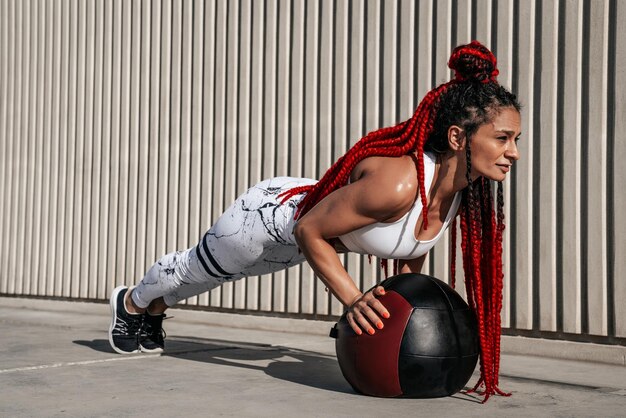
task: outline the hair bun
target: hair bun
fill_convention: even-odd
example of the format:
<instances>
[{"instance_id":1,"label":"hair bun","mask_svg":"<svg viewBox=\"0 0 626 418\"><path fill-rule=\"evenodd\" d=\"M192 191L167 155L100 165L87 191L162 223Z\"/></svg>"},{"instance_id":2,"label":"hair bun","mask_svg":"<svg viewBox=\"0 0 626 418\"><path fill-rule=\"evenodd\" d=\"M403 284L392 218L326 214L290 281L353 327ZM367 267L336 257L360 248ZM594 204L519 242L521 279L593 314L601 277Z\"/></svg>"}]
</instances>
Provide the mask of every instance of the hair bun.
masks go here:
<instances>
[{"instance_id":1,"label":"hair bun","mask_svg":"<svg viewBox=\"0 0 626 418\"><path fill-rule=\"evenodd\" d=\"M453 51L448 62L449 68L455 71L455 80L460 82L465 81L476 81L486 83L490 81L497 82L496 78L499 73L496 58L491 51L479 42L475 40L469 44L456 47Z\"/></svg>"}]
</instances>

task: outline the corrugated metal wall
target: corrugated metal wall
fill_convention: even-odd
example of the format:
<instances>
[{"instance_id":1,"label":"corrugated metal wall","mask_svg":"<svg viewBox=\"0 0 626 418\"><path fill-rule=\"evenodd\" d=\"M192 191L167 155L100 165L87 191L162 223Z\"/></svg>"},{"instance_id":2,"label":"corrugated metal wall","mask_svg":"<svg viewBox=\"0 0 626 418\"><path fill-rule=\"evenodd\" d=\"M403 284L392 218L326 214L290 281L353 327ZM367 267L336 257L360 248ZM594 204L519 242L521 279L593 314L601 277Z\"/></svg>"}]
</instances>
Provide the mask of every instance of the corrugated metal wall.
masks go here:
<instances>
[{"instance_id":1,"label":"corrugated metal wall","mask_svg":"<svg viewBox=\"0 0 626 418\"><path fill-rule=\"evenodd\" d=\"M504 324L511 333L624 344L626 335L626 245L625 194L619 191L626 182L626 120L626 3L615 0L334 1L66 0L0 0L0 294L32 295L104 300L116 284L137 282L150 264L163 253L192 246L233 198L258 180L278 175L318 177L365 132L409 118L421 97L433 86L450 79L445 63L453 46L476 38L492 48L499 59L501 82L516 91L524 104L522 158L506 183L507 216ZM189 300L189 304L229 310L265 311L306 317L336 315L342 310L305 266L271 276L249 278ZM344 259L350 273L365 289L380 279L380 273L362 257L351 256ZM437 245L427 264L426 271L448 280L447 238Z\"/></svg>"}]
</instances>

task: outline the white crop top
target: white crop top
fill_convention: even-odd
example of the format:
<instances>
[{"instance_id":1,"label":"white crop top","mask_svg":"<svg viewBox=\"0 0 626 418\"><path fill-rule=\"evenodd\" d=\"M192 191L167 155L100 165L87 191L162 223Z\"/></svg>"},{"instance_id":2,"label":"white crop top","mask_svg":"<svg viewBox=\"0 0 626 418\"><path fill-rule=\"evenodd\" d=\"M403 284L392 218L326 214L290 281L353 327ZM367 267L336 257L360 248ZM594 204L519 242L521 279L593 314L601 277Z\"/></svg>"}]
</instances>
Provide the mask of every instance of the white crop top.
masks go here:
<instances>
[{"instance_id":1,"label":"white crop top","mask_svg":"<svg viewBox=\"0 0 626 418\"><path fill-rule=\"evenodd\" d=\"M376 223L357 229L339 237L344 246L354 253L369 254L388 259L412 259L417 258L425 254L434 246L457 213L461 198L461 192L457 192L441 229L433 239L420 241L415 238L415 228L423 207L419 194L410 210L401 218L395 222L385 223ZM429 153L424 153L424 168L425 190L429 191L435 174L435 156Z\"/></svg>"}]
</instances>

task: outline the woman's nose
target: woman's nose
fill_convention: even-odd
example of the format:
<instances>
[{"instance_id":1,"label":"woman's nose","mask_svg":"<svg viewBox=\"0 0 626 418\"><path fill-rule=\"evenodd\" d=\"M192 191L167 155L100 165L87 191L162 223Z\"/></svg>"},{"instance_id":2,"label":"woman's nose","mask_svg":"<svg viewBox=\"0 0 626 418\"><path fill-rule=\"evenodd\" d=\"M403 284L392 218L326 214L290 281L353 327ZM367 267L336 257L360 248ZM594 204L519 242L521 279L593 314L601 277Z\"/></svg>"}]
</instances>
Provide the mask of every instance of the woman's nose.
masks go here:
<instances>
[{"instance_id":1,"label":"woman's nose","mask_svg":"<svg viewBox=\"0 0 626 418\"><path fill-rule=\"evenodd\" d=\"M505 157L514 160L519 160L520 156L516 141L511 139L510 144L505 152Z\"/></svg>"}]
</instances>

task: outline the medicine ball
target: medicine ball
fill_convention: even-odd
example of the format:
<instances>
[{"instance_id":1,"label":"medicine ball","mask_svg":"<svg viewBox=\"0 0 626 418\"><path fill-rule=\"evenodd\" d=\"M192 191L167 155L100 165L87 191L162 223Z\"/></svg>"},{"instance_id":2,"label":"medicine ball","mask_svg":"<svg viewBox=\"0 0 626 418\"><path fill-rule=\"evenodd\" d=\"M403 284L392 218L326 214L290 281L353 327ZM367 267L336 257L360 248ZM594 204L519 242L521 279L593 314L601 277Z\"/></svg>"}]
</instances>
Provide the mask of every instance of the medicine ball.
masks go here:
<instances>
[{"instance_id":1,"label":"medicine ball","mask_svg":"<svg viewBox=\"0 0 626 418\"><path fill-rule=\"evenodd\" d=\"M479 342L476 317L463 298L444 282L426 275L409 273L391 277L380 284L387 292L378 298L390 313L390 319L383 320L384 328L371 335L365 332L359 336L352 330L344 314L331 331L331 336L336 338L336 354L343 375L356 391L370 396L428 398L448 396L461 390L469 380L476 366L479 352Z\"/></svg>"}]
</instances>

